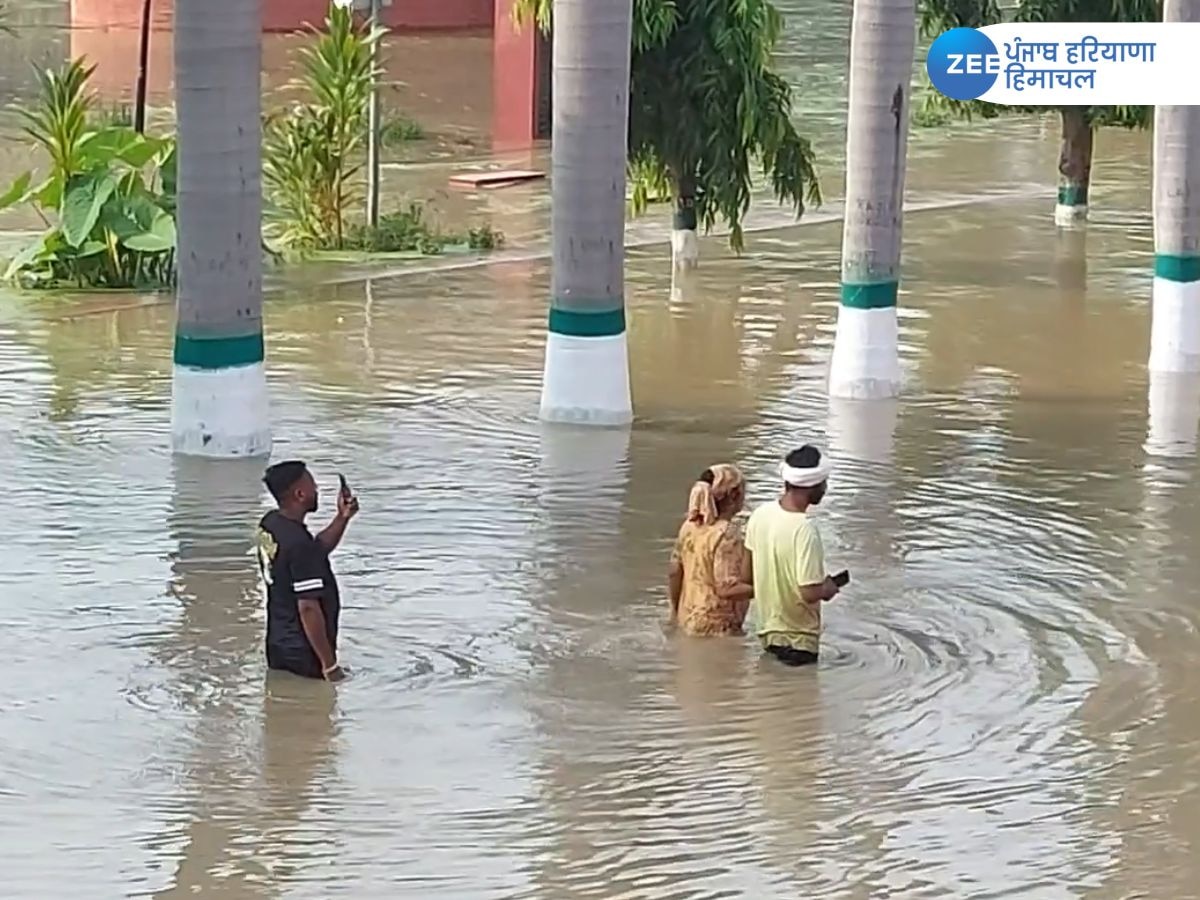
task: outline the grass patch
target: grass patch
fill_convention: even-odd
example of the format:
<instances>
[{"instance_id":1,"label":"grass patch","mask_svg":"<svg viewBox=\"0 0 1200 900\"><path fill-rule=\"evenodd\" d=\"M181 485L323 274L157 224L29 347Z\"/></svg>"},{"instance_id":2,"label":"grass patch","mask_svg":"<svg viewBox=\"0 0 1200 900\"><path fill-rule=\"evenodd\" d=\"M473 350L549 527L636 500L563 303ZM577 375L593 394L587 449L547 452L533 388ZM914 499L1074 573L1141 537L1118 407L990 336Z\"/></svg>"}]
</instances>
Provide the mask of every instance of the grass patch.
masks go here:
<instances>
[{"instance_id":1,"label":"grass patch","mask_svg":"<svg viewBox=\"0 0 1200 900\"><path fill-rule=\"evenodd\" d=\"M397 113L382 125L380 139L382 146L391 148L407 143L426 139L429 135L421 124L413 118L403 113Z\"/></svg>"}]
</instances>

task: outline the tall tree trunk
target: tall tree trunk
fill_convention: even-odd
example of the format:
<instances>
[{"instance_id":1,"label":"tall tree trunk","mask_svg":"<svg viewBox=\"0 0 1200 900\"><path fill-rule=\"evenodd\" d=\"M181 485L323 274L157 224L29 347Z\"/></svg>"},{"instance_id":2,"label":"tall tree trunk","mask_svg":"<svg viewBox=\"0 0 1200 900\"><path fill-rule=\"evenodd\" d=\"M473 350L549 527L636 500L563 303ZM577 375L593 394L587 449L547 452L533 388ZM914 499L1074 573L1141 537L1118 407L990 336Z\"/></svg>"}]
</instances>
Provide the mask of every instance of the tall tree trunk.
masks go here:
<instances>
[{"instance_id":1,"label":"tall tree trunk","mask_svg":"<svg viewBox=\"0 0 1200 900\"><path fill-rule=\"evenodd\" d=\"M632 0L555 0L553 14L552 241L553 247L552 290L540 412L543 420L596 425L625 425L632 419L623 292L625 188L632 16Z\"/></svg>"},{"instance_id":2,"label":"tall tree trunk","mask_svg":"<svg viewBox=\"0 0 1200 900\"><path fill-rule=\"evenodd\" d=\"M845 205L841 296L829 388L833 397L871 399L897 396L900 388L897 309L907 137L915 34L914 0L855 0L851 33Z\"/></svg>"},{"instance_id":3,"label":"tall tree trunk","mask_svg":"<svg viewBox=\"0 0 1200 900\"><path fill-rule=\"evenodd\" d=\"M1200 372L1200 174L1195 163L1200 156L1200 106L1157 106L1155 112L1153 170L1154 186L1153 207L1155 250L1151 344L1149 367L1152 372ZM1200 22L1200 5L1188 0L1165 0L1164 21Z\"/></svg>"},{"instance_id":4,"label":"tall tree trunk","mask_svg":"<svg viewBox=\"0 0 1200 900\"><path fill-rule=\"evenodd\" d=\"M271 447L262 326L261 171L260 77L262 52L260 0L177 0L175 16L175 68L179 150L177 228L179 277L173 375L172 436L176 453L213 457L243 457L269 454Z\"/></svg>"},{"instance_id":5,"label":"tall tree trunk","mask_svg":"<svg viewBox=\"0 0 1200 900\"><path fill-rule=\"evenodd\" d=\"M1060 109L1061 127L1061 138L1059 162L1059 178L1055 218L1056 226L1069 228L1086 221L1088 212L1088 202L1094 138L1094 130L1085 117L1085 107L1064 107Z\"/></svg>"},{"instance_id":6,"label":"tall tree trunk","mask_svg":"<svg viewBox=\"0 0 1200 900\"><path fill-rule=\"evenodd\" d=\"M673 178L674 208L671 244L672 248L673 268L679 270L689 270L697 267L699 260L699 247L697 230L696 197L696 179L691 173Z\"/></svg>"}]
</instances>

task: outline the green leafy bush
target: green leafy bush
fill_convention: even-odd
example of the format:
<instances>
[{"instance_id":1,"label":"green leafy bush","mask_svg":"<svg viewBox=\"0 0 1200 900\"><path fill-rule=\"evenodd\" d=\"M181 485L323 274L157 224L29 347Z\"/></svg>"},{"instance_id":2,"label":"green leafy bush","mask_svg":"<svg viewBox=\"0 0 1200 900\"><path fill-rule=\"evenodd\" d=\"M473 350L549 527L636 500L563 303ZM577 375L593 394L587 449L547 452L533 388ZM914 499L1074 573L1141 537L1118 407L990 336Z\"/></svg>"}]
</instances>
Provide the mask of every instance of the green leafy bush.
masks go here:
<instances>
[{"instance_id":1,"label":"green leafy bush","mask_svg":"<svg viewBox=\"0 0 1200 900\"><path fill-rule=\"evenodd\" d=\"M345 249L377 253L390 252L417 252L434 256L450 246L466 247L476 250L488 250L497 248L503 244L503 235L487 226L474 227L465 235L441 230L427 219L423 205L413 202L401 210L381 215L378 227L372 228L366 225L351 225L346 238Z\"/></svg>"},{"instance_id":2,"label":"green leafy bush","mask_svg":"<svg viewBox=\"0 0 1200 900\"><path fill-rule=\"evenodd\" d=\"M20 174L0 197L0 209L28 203L46 225L46 230L11 261L3 277L30 287L169 288L175 282L175 144L173 138L145 137L124 126L94 124L90 117L93 101L86 87L94 69L75 59L60 68L39 71L40 99L33 108L19 110L27 134L49 155L49 174L35 185L32 171Z\"/></svg>"}]
</instances>

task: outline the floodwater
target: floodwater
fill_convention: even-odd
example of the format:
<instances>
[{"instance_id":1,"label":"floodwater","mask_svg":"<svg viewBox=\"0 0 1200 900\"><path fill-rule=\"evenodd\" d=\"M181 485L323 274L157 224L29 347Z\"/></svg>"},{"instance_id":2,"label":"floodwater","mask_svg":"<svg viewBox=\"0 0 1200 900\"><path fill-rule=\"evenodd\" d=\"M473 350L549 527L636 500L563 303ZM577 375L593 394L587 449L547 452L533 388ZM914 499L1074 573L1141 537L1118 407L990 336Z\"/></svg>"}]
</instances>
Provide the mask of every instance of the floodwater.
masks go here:
<instances>
[{"instance_id":1,"label":"floodwater","mask_svg":"<svg viewBox=\"0 0 1200 900\"><path fill-rule=\"evenodd\" d=\"M1052 222L1054 130L1029 119L913 137L901 315L906 392L898 404L828 405L822 390L837 308L837 164L825 170L830 203L805 226L756 231L741 259L709 239L702 270L671 296L666 243L644 225L627 264L632 376L638 420L630 433L543 429L536 421L548 270L534 243L492 262L361 279L284 277L266 305L276 456L309 459L329 497L342 470L364 506L336 560L345 598L343 656L356 676L336 689L263 673L261 601L250 530L266 503L260 465L173 459L167 449L171 305L151 299L5 297L0 304L0 451L8 462L0 728L0 833L7 897L421 898L1184 897L1200 896L1200 727L1192 711L1200 638L1195 385L1156 386L1153 436L1147 376L1151 241L1149 147L1144 135L1102 134L1087 234L1056 234ZM818 670L795 672L762 662L750 639L693 641L663 634L665 561L693 477L709 463L733 459L750 474L753 504L771 499L778 454L807 439L830 445L839 462L821 522L831 566L851 568L855 581L827 610L826 654ZM835 153L838 79L824 57L808 68L800 35L788 55L799 85L812 69L813 129ZM538 231L545 207L500 191L476 202Z\"/></svg>"}]
</instances>

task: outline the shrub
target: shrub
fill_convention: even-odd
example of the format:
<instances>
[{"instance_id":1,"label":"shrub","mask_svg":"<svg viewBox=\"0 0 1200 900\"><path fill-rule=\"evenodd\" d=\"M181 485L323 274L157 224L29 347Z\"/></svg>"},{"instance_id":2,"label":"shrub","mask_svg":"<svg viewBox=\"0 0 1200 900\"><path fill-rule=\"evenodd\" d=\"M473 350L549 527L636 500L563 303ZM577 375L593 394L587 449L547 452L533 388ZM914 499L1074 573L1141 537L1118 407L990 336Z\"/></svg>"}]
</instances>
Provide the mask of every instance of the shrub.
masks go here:
<instances>
[{"instance_id":1,"label":"shrub","mask_svg":"<svg viewBox=\"0 0 1200 900\"><path fill-rule=\"evenodd\" d=\"M269 231L284 246L320 249L343 249L348 208L361 199L360 186L355 177L362 168L361 157L366 136L369 103L373 77L378 74L372 61L374 47L384 33L382 29L356 26L349 8L331 7L323 32L313 29L315 42L301 51L302 71L299 83L312 100L269 116L265 122L264 178L268 196Z\"/></svg>"},{"instance_id":2,"label":"shrub","mask_svg":"<svg viewBox=\"0 0 1200 900\"><path fill-rule=\"evenodd\" d=\"M60 68L39 71L40 98L34 108L20 109L25 131L50 157L50 172L44 180L34 185L32 171L20 174L0 197L0 210L19 204L30 204L46 226L46 231L13 259L3 277L33 287L168 288L175 282L175 139L146 137L120 125L97 125L92 119L93 100L86 87L95 67L87 67L82 60L73 60Z\"/></svg>"},{"instance_id":3,"label":"shrub","mask_svg":"<svg viewBox=\"0 0 1200 900\"><path fill-rule=\"evenodd\" d=\"M502 245L503 235L487 226L474 227L465 235L452 232L443 232L427 219L422 205L414 202L402 210L382 215L377 228L364 225L352 225L346 237L346 248L369 252L418 252L429 255L437 254L451 246L465 246L473 250L494 249Z\"/></svg>"}]
</instances>

